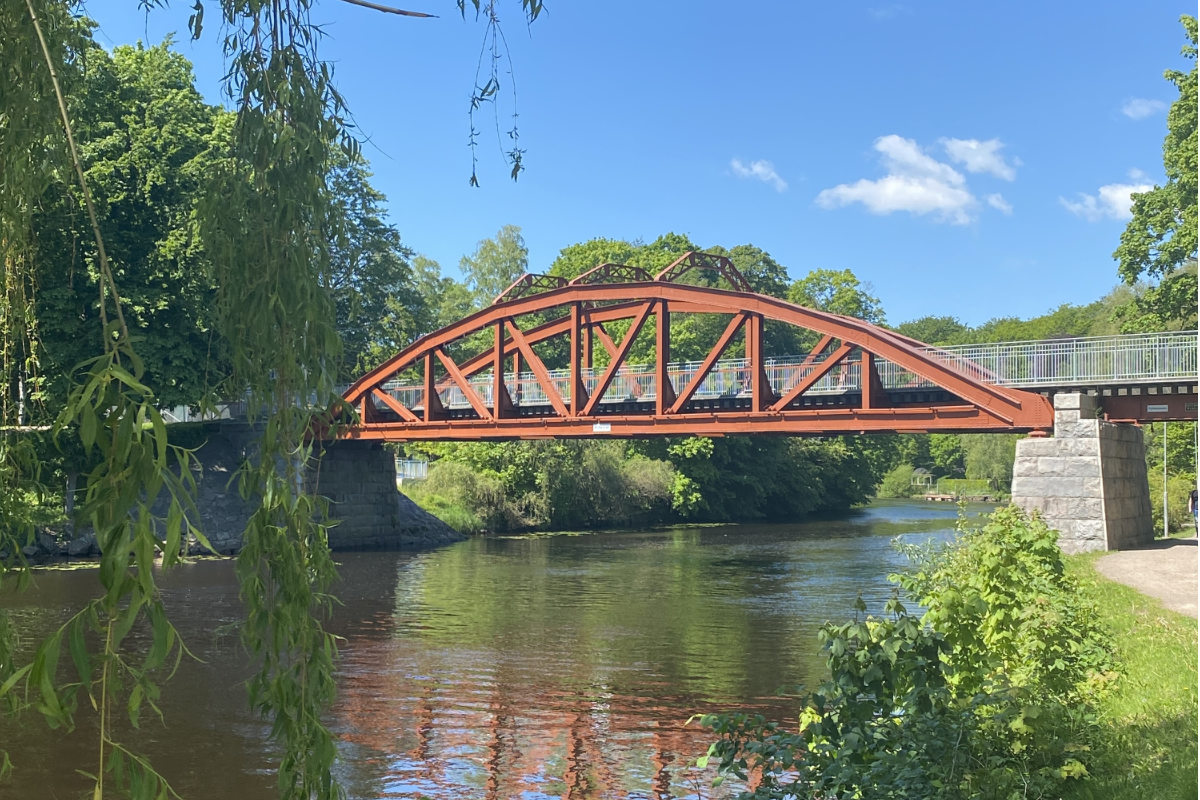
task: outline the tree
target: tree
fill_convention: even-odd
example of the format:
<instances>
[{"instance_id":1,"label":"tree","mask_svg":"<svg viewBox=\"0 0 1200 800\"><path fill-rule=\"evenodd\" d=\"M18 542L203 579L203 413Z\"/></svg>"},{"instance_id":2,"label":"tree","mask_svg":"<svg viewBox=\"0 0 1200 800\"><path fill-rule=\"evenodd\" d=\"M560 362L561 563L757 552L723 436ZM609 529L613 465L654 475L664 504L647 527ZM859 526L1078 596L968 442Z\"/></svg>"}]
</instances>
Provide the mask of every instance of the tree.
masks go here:
<instances>
[{"instance_id":1,"label":"tree","mask_svg":"<svg viewBox=\"0 0 1200 800\"><path fill-rule=\"evenodd\" d=\"M653 275L658 273L687 252L702 250L687 235L671 232L660 236L651 243L638 243L637 250L630 263L645 268Z\"/></svg>"},{"instance_id":2,"label":"tree","mask_svg":"<svg viewBox=\"0 0 1200 800\"><path fill-rule=\"evenodd\" d=\"M414 289L423 300L423 315L418 326L417 335L423 335L446 326L464 317L472 311L473 298L466 286L452 278L443 276L439 263L419 253L411 262Z\"/></svg>"},{"instance_id":3,"label":"tree","mask_svg":"<svg viewBox=\"0 0 1200 800\"><path fill-rule=\"evenodd\" d=\"M631 264L638 246L625 241L603 238L597 238L571 245L562 249L547 271L549 274L572 279L602 263Z\"/></svg>"},{"instance_id":4,"label":"tree","mask_svg":"<svg viewBox=\"0 0 1200 800\"><path fill-rule=\"evenodd\" d=\"M970 334L969 341L974 342L1028 341L1087 336L1102 332L1098 330L1104 321L1104 306L1101 300L1084 306L1065 304L1050 312L1027 320L1010 317L992 319L977 328Z\"/></svg>"},{"instance_id":5,"label":"tree","mask_svg":"<svg viewBox=\"0 0 1200 800\"><path fill-rule=\"evenodd\" d=\"M792 284L788 291L787 299L793 303L815 309L858 318L874 324L883 324L885 316L880 300L869 292L871 287L860 282L850 269L839 270L817 269Z\"/></svg>"},{"instance_id":6,"label":"tree","mask_svg":"<svg viewBox=\"0 0 1200 800\"><path fill-rule=\"evenodd\" d=\"M169 41L152 48L118 46L111 56L94 44L86 51L87 66L72 99L77 136L88 165L85 170L112 266L122 283L122 306L146 370L143 379L163 406L194 405L216 389L226 372L214 334L214 287L199 239L195 216L198 200L228 128L216 107L206 104L194 87L191 64L181 55L170 50ZM38 241L34 256L41 291L38 296L41 341L52 406L60 408L74 367L93 355L98 341L99 308L96 303L99 274L80 190L51 183L32 221Z\"/></svg>"},{"instance_id":7,"label":"tree","mask_svg":"<svg viewBox=\"0 0 1200 800\"><path fill-rule=\"evenodd\" d=\"M928 434L928 447L932 470L937 476L954 477L959 477L963 475L965 470L964 462L965 456L961 436L954 434Z\"/></svg>"},{"instance_id":8,"label":"tree","mask_svg":"<svg viewBox=\"0 0 1200 800\"><path fill-rule=\"evenodd\" d=\"M335 572L329 552L325 510L304 480L305 465L313 455L311 399L325 405L334 395L338 341L333 303L324 282L332 272L330 236L336 226L327 179L337 149L356 154L347 108L332 81L332 67L316 54L321 31L309 18L310 2L283 0L267 4L222 0L222 44L229 66L225 85L236 112L205 180L205 197L197 209L200 237L216 276L215 317L225 335L236 384L246 389L251 416L264 423L260 446L240 470L239 491L260 501L245 531L237 569L246 616L242 639L259 671L248 680L251 707L269 719L279 758L279 795L306 800L341 796L332 768L336 747L322 718L333 697L335 638L325 630ZM118 263L109 257L86 170L90 161L74 141L69 96L92 43L70 0L30 0L0 4L0 71L4 75L0 115L0 248L6 279L0 306L0 357L6 390L36 358L37 324L30 301L40 254L32 234L31 213L51 185L57 193L78 185L89 233L84 264L96 282L93 358L83 363L55 424L55 432L99 453L83 513L92 520L101 543L100 597L41 643L31 663L19 668L11 658L0 659L0 700L16 702L21 683L55 727L71 725L78 692L83 691L100 716L94 798L117 792L140 798L165 797L171 790L147 762L113 740L109 721L123 702L135 727L143 699L152 705L160 690L148 673L182 650L165 612L152 565L159 554L164 568L178 562L192 466L187 452L173 446L157 407L161 401L143 381L148 372ZM35 482L39 465L9 428L24 414L20 401L4 404L0 448L0 522L7 523L12 491ZM139 664L129 658L127 633L139 629L146 658ZM75 674L63 684L59 664L67 636ZM0 529L4 550L18 553L22 542L6 527ZM0 619L0 650L12 653L12 626ZM188 27L199 38L205 6L197 2ZM530 23L542 11L542 0L521 0ZM171 509L157 520L151 507L164 491ZM489 33L495 34L498 17L490 1L485 9Z\"/></svg>"},{"instance_id":9,"label":"tree","mask_svg":"<svg viewBox=\"0 0 1200 800\"><path fill-rule=\"evenodd\" d=\"M427 315L425 300L415 288L409 261L413 254L401 241L398 229L382 220L385 197L369 184L370 174L364 161L343 156L330 172L329 181L334 209L332 227L337 233L332 243L331 270L324 283L334 299L337 330L342 340L343 356L340 377L344 382L353 379L416 338Z\"/></svg>"},{"instance_id":10,"label":"tree","mask_svg":"<svg viewBox=\"0 0 1200 800\"><path fill-rule=\"evenodd\" d=\"M900 324L895 328L898 333L930 345L945 345L958 344L967 340L970 329L955 317L949 316L926 316L915 320Z\"/></svg>"},{"instance_id":11,"label":"tree","mask_svg":"<svg viewBox=\"0 0 1200 800\"><path fill-rule=\"evenodd\" d=\"M528 251L518 226L504 225L495 237L478 242L475 254L461 258L459 266L465 278L466 285L473 295L475 308L481 308L489 304L516 280L528 271Z\"/></svg>"},{"instance_id":12,"label":"tree","mask_svg":"<svg viewBox=\"0 0 1200 800\"><path fill-rule=\"evenodd\" d=\"M965 457L965 477L969 479L990 481L993 487L1006 491L1011 485L1016 443L1018 436L1011 434L973 434L960 437Z\"/></svg>"},{"instance_id":13,"label":"tree","mask_svg":"<svg viewBox=\"0 0 1200 800\"><path fill-rule=\"evenodd\" d=\"M1113 256L1119 261L1119 272L1124 281L1131 285L1144 278L1159 281L1135 301L1136 314L1131 315L1129 328L1156 328L1174 321L1183 321L1194 328L1196 318L1197 294L1196 262L1197 248L1197 50L1197 19L1186 15L1181 18L1188 41L1181 53L1193 63L1191 71L1167 70L1163 76L1175 85L1180 94L1168 112L1168 132L1163 145L1163 163L1167 180L1164 185L1134 196L1133 216L1121 236L1121 243Z\"/></svg>"}]
</instances>

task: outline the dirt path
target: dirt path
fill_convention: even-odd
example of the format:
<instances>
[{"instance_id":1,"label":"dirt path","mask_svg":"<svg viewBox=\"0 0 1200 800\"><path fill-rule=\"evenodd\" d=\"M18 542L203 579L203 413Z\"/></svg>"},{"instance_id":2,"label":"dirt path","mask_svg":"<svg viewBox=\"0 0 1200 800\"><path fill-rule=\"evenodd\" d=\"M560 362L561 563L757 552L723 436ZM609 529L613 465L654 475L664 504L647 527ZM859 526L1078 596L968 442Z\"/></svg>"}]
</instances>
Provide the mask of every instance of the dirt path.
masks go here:
<instances>
[{"instance_id":1,"label":"dirt path","mask_svg":"<svg viewBox=\"0 0 1200 800\"><path fill-rule=\"evenodd\" d=\"M1160 600L1166 608L1197 618L1197 580L1197 538L1193 538L1156 540L1153 544L1136 550L1113 552L1098 559L1095 564L1097 571L1107 578Z\"/></svg>"}]
</instances>

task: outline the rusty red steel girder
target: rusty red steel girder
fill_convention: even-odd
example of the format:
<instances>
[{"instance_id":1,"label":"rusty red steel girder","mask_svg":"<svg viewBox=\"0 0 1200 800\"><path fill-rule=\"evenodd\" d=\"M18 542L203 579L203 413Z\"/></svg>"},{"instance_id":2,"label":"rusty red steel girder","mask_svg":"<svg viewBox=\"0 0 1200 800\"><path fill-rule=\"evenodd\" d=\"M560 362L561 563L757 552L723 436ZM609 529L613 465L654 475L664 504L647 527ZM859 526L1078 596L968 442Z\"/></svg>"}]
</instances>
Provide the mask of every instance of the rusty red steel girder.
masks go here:
<instances>
[{"instance_id":1,"label":"rusty red steel girder","mask_svg":"<svg viewBox=\"0 0 1200 800\"><path fill-rule=\"evenodd\" d=\"M392 441L618 437L760 433L811 435L882 432L1051 431L1054 413L1047 399L1037 394L994 386L959 372L924 350L923 344L857 319L806 308L753 292L727 258L690 252L651 279L640 268L603 264L571 281L551 276L524 275L492 305L413 343L351 386L343 397L358 419L340 420L339 437ZM693 313L728 315L730 321L687 385L677 390L669 376L671 315ZM797 382L778 395L764 370L763 327L767 319L806 329L821 336L816 346L796 368ZM653 400L619 414L600 406L615 377L625 369L636 338L647 325L654 325ZM749 402L729 409L693 404L694 392L740 332L744 340ZM845 367L852 358L860 363L861 384L856 403L841 406L805 404L806 393L835 368ZM893 401L880 379L875 360L883 359L936 386L940 400ZM560 337L569 344L569 398L560 392L534 346ZM531 371L547 402L526 408L509 395L504 375ZM386 386L396 375L420 373L421 402L406 406ZM446 351L449 344L486 331L491 345L459 363ZM710 271L735 288L725 289L675 282L692 269ZM472 413L450 414L438 396L449 386L460 390ZM609 358L589 393L583 373L593 370L593 345L599 341ZM490 403L470 379L491 370ZM621 319L630 325L619 343L603 326ZM517 322L532 316L538 320L525 330ZM561 316L542 322L552 310Z\"/></svg>"}]
</instances>

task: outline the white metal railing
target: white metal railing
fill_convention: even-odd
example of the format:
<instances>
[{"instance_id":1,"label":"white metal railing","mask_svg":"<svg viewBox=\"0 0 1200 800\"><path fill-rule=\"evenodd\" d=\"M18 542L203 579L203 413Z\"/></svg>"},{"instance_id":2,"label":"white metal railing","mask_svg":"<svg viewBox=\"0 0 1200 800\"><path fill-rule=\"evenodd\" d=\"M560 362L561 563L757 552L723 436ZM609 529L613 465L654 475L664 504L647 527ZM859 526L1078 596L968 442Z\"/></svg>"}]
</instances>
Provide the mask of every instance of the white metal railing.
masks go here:
<instances>
[{"instance_id":1,"label":"white metal railing","mask_svg":"<svg viewBox=\"0 0 1200 800\"><path fill-rule=\"evenodd\" d=\"M398 457L395 460L396 475L398 480L425 480L428 476L428 468L429 464L428 460L408 459Z\"/></svg>"},{"instance_id":2,"label":"white metal railing","mask_svg":"<svg viewBox=\"0 0 1200 800\"><path fill-rule=\"evenodd\" d=\"M1124 335L1024 342L1012 342L924 348L926 354L959 372L995 385L1019 388L1120 385L1148 382L1197 380L1197 332ZM715 364L691 397L697 400L751 396L751 377L747 359L724 359ZM624 365L612 379L601 403L652 401L658 396L654 364ZM775 394L785 394L824 360L805 364L805 355L767 359L763 369ZM805 395L834 395L861 390L861 362L850 356L817 381ZM504 375L504 383L514 405L545 406L551 402L533 372ZM875 364L884 389L931 389L936 385L893 363L877 357ZM685 390L696 378L702 361L669 363L667 373L677 393ZM393 382L384 388L409 409L423 407L423 386ZM442 384L437 393L444 407L467 408L471 405L458 385ZM571 392L569 369L549 370L551 383L564 402L569 403ZM489 408L493 406L493 384L490 372L474 377L469 383ZM591 396L604 372L604 367L581 370L582 383Z\"/></svg>"},{"instance_id":3,"label":"white metal railing","mask_svg":"<svg viewBox=\"0 0 1200 800\"><path fill-rule=\"evenodd\" d=\"M1036 388L1041 386L1118 385L1179 380L1195 380L1197 376L1197 331L1120 335L1052 340L966 345L927 349L930 354L960 371L985 381L1003 386Z\"/></svg>"}]
</instances>

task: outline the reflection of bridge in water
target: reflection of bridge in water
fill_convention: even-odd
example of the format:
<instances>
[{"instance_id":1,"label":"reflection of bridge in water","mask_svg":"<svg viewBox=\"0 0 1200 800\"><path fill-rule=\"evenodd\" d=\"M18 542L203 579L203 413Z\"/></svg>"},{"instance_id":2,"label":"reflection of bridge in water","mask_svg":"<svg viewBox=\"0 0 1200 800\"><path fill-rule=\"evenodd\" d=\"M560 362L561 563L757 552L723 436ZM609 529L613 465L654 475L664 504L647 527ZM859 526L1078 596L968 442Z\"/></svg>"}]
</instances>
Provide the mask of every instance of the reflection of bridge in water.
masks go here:
<instances>
[{"instance_id":1,"label":"reflection of bridge in water","mask_svg":"<svg viewBox=\"0 0 1200 800\"><path fill-rule=\"evenodd\" d=\"M822 434L881 432L1051 431L1054 420L1048 396L1057 391L1088 391L1102 398L1103 413L1112 420L1195 419L1196 332L934 348L861 320L801 307L755 292L726 258L690 252L653 277L635 267L605 264L571 280L526 274L487 308L423 337L356 383L343 395L358 417L342 419L341 437L392 441L751 433ZM683 330L672 322L691 314L717 320L704 359L686 362L672 359L672 339ZM768 355L771 334L783 331L789 341L814 343L806 354Z\"/></svg>"}]
</instances>

